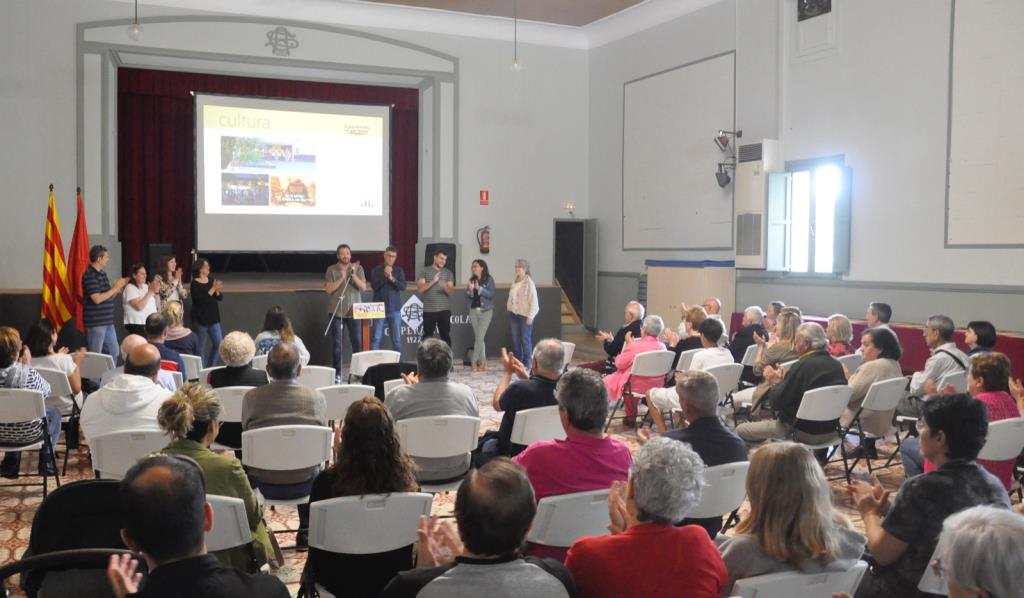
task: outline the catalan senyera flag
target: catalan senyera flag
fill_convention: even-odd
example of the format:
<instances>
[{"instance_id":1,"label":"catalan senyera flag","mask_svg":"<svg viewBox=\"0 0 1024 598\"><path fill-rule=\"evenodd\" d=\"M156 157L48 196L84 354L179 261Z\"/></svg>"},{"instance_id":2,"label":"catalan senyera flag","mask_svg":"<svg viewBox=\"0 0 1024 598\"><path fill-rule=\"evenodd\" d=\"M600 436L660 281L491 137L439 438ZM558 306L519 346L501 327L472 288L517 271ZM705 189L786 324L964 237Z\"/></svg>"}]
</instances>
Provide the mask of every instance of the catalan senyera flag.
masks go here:
<instances>
[{"instance_id":1,"label":"catalan senyera flag","mask_svg":"<svg viewBox=\"0 0 1024 598\"><path fill-rule=\"evenodd\" d=\"M68 275L64 255L63 245L60 233L59 219L54 200L53 189L51 185L50 190L45 232L42 301L42 317L48 319L58 331L71 316L69 308L71 301L71 296L68 285Z\"/></svg>"},{"instance_id":2,"label":"catalan senyera flag","mask_svg":"<svg viewBox=\"0 0 1024 598\"><path fill-rule=\"evenodd\" d=\"M69 305L75 319L75 325L81 332L85 332L82 315L83 303L82 277L89 265L89 253L90 247L81 189L79 188L77 194L77 218L72 240L68 250L67 258L68 280L68 287L71 293L71 301L73 307Z\"/></svg>"}]
</instances>

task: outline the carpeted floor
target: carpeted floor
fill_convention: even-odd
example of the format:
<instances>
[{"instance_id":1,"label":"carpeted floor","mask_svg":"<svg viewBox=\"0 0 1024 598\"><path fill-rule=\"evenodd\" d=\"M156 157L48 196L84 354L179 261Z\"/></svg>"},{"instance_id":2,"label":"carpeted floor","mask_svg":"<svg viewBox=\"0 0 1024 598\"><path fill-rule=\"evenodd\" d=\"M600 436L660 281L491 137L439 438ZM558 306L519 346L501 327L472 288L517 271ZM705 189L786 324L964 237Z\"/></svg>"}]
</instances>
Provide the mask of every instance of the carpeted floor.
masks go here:
<instances>
[{"instance_id":1,"label":"carpeted floor","mask_svg":"<svg viewBox=\"0 0 1024 598\"><path fill-rule=\"evenodd\" d=\"M0 489L0 562L6 563L19 557L27 546L33 516L42 498L42 487L26 488L8 487ZM490 407L493 392L500 379L500 365L495 359L486 373L476 373L460 365L455 368L454 379L471 387L479 401L483 429L496 429L501 416ZM286 565L273 573L288 584L293 596L297 591L301 572L305 562L305 553L286 550ZM92 474L84 449L72 453L69 460L68 475L62 478L62 482L91 478ZM844 491L845 480L833 481L833 497L837 509L847 515L858 529L863 529L861 520ZM270 526L275 529L288 529L297 526L297 515L294 508L284 508L266 514ZM903 480L902 466L896 465L889 469L878 472L878 476L884 486L895 490ZM435 496L433 511L440 516L451 516L454 494ZM635 449L637 445L635 433L614 423L610 434ZM25 455L22 471L35 471L36 457ZM829 465L827 471L830 478L842 476L842 463ZM287 547L294 542L294 534L279 534L278 538L282 546ZM867 476L867 467L862 463L854 474L864 480ZM879 444L880 453L887 454L895 447L894 443ZM40 478L25 478L29 482L39 482ZM8 587L13 587L12 581L7 581Z\"/></svg>"}]
</instances>

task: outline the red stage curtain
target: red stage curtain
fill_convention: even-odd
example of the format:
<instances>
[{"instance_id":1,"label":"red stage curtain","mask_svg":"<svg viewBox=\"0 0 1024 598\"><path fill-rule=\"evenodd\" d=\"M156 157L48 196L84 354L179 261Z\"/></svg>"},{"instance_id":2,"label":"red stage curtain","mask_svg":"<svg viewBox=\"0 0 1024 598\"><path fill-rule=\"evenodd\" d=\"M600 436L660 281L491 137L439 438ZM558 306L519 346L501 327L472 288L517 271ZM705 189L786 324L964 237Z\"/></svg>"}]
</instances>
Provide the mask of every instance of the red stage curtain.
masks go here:
<instances>
[{"instance_id":1,"label":"red stage curtain","mask_svg":"<svg viewBox=\"0 0 1024 598\"><path fill-rule=\"evenodd\" d=\"M414 255L417 237L419 96L416 89L295 81L123 68L118 70L118 232L122 246L124 266L143 261L147 242L170 242L174 246L178 263L187 269L195 242L194 99L191 92L344 103L392 104L391 151L391 237L399 252L399 263L411 278L415 276ZM367 269L381 261L381 255L356 255ZM333 252L333 245L323 250Z\"/></svg>"}]
</instances>

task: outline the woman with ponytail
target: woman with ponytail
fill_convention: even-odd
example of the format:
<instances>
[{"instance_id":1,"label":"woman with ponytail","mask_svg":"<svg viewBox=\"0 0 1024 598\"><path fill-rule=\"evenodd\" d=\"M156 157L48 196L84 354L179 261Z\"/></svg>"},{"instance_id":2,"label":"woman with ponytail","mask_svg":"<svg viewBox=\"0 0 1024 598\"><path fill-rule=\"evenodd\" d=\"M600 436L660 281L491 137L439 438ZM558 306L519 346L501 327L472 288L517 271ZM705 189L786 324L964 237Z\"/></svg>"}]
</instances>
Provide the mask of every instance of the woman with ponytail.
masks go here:
<instances>
[{"instance_id":1,"label":"woman with ponytail","mask_svg":"<svg viewBox=\"0 0 1024 598\"><path fill-rule=\"evenodd\" d=\"M238 459L213 452L209 448L220 429L219 417L222 407L214 390L199 384L186 384L163 403L159 410L157 419L160 426L173 440L161 453L186 456L197 462L204 472L206 490L208 494L240 498L244 501L248 520L253 539L251 544L212 553L226 566L249 572L255 572L268 561L273 549L256 496Z\"/></svg>"}]
</instances>

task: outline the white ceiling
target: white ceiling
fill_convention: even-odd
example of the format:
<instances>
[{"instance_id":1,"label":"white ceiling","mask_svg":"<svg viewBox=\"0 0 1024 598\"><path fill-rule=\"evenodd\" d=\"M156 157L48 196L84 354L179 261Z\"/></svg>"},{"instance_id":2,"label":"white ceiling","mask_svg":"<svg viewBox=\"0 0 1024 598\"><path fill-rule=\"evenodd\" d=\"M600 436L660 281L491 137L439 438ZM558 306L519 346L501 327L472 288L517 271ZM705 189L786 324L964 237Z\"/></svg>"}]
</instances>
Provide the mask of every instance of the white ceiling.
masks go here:
<instances>
[{"instance_id":1,"label":"white ceiling","mask_svg":"<svg viewBox=\"0 0 1024 598\"><path fill-rule=\"evenodd\" d=\"M604 18L649 0L361 0L367 2L399 5L481 15L508 17L516 16L520 19L532 21L580 27Z\"/></svg>"}]
</instances>

